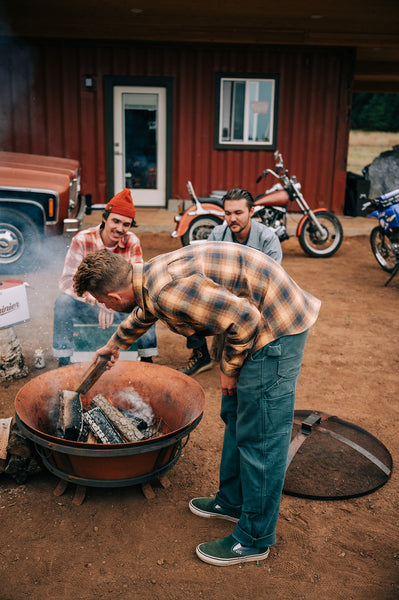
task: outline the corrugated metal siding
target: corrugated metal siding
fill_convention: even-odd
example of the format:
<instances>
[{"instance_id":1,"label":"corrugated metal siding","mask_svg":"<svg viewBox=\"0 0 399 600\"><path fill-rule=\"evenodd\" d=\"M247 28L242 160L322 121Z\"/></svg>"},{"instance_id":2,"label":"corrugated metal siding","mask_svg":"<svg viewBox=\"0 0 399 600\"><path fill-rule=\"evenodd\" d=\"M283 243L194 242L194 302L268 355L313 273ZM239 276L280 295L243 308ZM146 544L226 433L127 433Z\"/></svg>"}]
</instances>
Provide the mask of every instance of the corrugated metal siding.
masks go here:
<instances>
[{"instance_id":1,"label":"corrugated metal siding","mask_svg":"<svg viewBox=\"0 0 399 600\"><path fill-rule=\"evenodd\" d=\"M346 158L349 127L349 108L353 61L352 53L348 50L258 46L186 45L127 43L38 41L32 45L15 44L0 54L0 145L6 150L72 157L81 160L83 175L83 192L92 194L96 202L106 201L106 137L104 78L108 76L143 77L169 77L174 79L172 198L187 198L185 183L190 177L199 195L207 195L212 189L227 189L237 186L247 188L254 194L262 193L262 184L255 185L256 177L267 167L273 167L273 153L257 150L214 150L215 92L215 72L280 74L280 88L278 134L278 146L291 173L295 173L311 206L323 205L342 213L344 197ZM94 91L84 90L83 80L86 73L95 77Z\"/></svg>"}]
</instances>

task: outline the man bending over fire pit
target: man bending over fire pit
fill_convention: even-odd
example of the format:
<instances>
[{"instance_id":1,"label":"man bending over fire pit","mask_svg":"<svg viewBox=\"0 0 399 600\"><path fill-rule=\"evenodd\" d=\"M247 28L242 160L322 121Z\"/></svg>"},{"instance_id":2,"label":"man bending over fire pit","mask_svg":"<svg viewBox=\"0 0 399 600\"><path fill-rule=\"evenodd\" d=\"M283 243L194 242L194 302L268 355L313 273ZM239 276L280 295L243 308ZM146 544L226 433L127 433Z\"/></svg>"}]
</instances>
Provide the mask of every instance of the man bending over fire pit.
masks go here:
<instances>
[{"instance_id":1,"label":"man bending over fire pit","mask_svg":"<svg viewBox=\"0 0 399 600\"><path fill-rule=\"evenodd\" d=\"M130 191L126 188L111 199L106 206L102 216L102 223L98 226L89 228L80 232L74 236L67 254L60 283L61 294L56 300L54 310L53 343L53 356L59 358L59 366L64 366L70 363L70 358L73 353L73 323L75 319L81 323L98 323L103 330L111 326L113 322L119 324L127 315L116 314L98 303L93 296L86 294L83 301L73 294L73 276L82 259L88 254L97 250L106 248L110 252L116 253L132 264L143 261L142 252L139 238L133 233L128 230L132 227L136 227L135 219L135 209ZM155 326L138 341L138 354L141 360L147 362L152 362L152 356L158 355Z\"/></svg>"},{"instance_id":2,"label":"man bending over fire pit","mask_svg":"<svg viewBox=\"0 0 399 600\"><path fill-rule=\"evenodd\" d=\"M193 498L188 506L194 514L207 518L217 517L237 523L232 534L225 538L200 544L196 550L198 557L208 563L221 566L265 559L276 540L275 530L284 480L294 414L295 390L309 327L316 321L321 302L299 287L276 261L256 250L233 243L208 242L187 247L156 257L147 263L131 265L116 255L101 251L85 256L74 277L74 289L79 297L89 291L96 299L115 311L131 313L105 345L97 351L95 356L111 354L110 367L118 357L120 349L127 348L158 319L166 323L170 329L187 337L194 334L213 335L224 333L225 339L220 368L220 380L222 393L221 416L226 426L220 468L219 490L214 498Z\"/></svg>"}]
</instances>

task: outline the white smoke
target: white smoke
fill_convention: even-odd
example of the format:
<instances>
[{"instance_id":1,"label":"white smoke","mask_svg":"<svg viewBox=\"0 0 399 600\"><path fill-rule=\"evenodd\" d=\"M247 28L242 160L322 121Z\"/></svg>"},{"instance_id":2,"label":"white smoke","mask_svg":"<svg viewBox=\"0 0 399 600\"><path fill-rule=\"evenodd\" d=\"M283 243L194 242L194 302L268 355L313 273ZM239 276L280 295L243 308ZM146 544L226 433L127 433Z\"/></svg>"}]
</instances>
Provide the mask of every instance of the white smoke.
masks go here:
<instances>
[{"instance_id":1,"label":"white smoke","mask_svg":"<svg viewBox=\"0 0 399 600\"><path fill-rule=\"evenodd\" d=\"M128 391L121 391L112 394L112 401L117 400L123 402L124 410L128 410L131 414L133 416L146 422L149 427L154 423L154 414L151 405L146 401L134 390Z\"/></svg>"}]
</instances>

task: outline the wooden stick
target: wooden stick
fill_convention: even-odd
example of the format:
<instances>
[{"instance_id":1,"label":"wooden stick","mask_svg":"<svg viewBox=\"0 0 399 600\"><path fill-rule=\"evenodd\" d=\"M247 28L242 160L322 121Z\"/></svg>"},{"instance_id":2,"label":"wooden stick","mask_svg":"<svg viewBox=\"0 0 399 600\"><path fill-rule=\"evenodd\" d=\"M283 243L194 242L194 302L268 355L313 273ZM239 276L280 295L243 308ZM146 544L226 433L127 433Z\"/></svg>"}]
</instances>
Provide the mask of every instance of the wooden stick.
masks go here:
<instances>
[{"instance_id":1,"label":"wooden stick","mask_svg":"<svg viewBox=\"0 0 399 600\"><path fill-rule=\"evenodd\" d=\"M75 390L78 394L86 394L88 391L105 371L107 363L110 359L109 354L104 356L99 356L96 361L88 368Z\"/></svg>"}]
</instances>

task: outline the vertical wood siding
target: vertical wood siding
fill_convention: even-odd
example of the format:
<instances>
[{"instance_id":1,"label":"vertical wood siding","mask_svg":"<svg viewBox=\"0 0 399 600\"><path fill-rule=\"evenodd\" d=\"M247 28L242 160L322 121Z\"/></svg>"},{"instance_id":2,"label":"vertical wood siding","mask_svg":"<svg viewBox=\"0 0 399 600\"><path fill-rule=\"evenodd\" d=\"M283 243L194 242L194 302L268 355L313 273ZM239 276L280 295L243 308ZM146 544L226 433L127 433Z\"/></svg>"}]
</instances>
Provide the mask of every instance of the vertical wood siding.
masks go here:
<instances>
[{"instance_id":1,"label":"vertical wood siding","mask_svg":"<svg viewBox=\"0 0 399 600\"><path fill-rule=\"evenodd\" d=\"M214 150L215 99L215 74L219 72L242 73L278 73L280 77L279 115L277 144L290 171L298 176L305 195L312 207L326 206L338 213L343 211L353 63L352 51L344 49L333 49L255 46L191 45L106 42L44 41L29 42L4 41L0 48L0 147L5 150L70 157L80 160L82 167L82 185L84 193L92 193L94 202L106 202L106 134L104 84L105 76L142 77L170 77L174 81L172 198L187 198L185 181L191 178L198 194L204 196L214 189L227 189L238 186L249 189L254 195L262 192L264 184L255 184L256 177L267 167L273 167L273 152L261 150ZM94 91L85 90L83 82L86 74L94 77Z\"/></svg>"}]
</instances>

